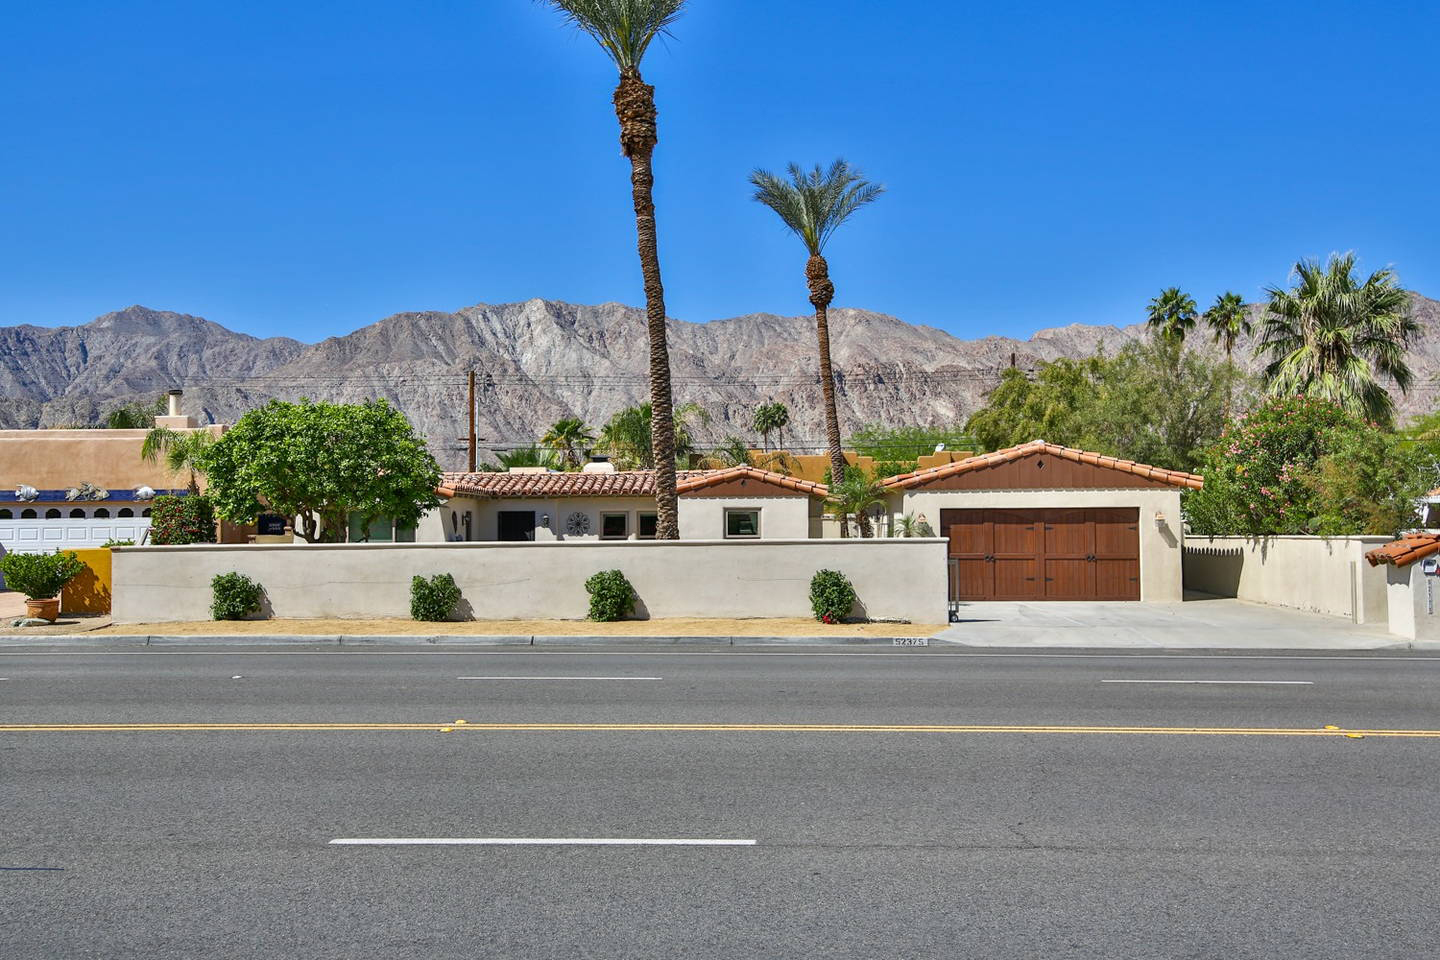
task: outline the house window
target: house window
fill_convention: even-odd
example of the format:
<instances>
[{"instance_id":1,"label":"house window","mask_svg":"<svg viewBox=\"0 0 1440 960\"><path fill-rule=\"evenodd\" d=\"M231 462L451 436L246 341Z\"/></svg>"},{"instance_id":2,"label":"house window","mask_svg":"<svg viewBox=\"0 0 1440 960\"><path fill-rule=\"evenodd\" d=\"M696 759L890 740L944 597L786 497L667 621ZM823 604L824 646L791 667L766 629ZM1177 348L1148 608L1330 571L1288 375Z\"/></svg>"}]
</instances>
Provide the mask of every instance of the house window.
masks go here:
<instances>
[{"instance_id":1,"label":"house window","mask_svg":"<svg viewBox=\"0 0 1440 960\"><path fill-rule=\"evenodd\" d=\"M628 537L628 513L601 513L601 539L624 539Z\"/></svg>"},{"instance_id":2,"label":"house window","mask_svg":"<svg viewBox=\"0 0 1440 960\"><path fill-rule=\"evenodd\" d=\"M638 531L637 535L638 539L647 540L655 540L659 516L655 513L638 513L637 518Z\"/></svg>"},{"instance_id":3,"label":"house window","mask_svg":"<svg viewBox=\"0 0 1440 960\"><path fill-rule=\"evenodd\" d=\"M22 509L21 519L36 519L37 515L35 510L31 508Z\"/></svg>"},{"instance_id":4,"label":"house window","mask_svg":"<svg viewBox=\"0 0 1440 960\"><path fill-rule=\"evenodd\" d=\"M96 509L93 514L93 518L103 519L107 519L111 517L108 508L101 507Z\"/></svg>"},{"instance_id":5,"label":"house window","mask_svg":"<svg viewBox=\"0 0 1440 960\"><path fill-rule=\"evenodd\" d=\"M72 508L69 514L69 519L84 519L86 515L85 511L80 508Z\"/></svg>"},{"instance_id":6,"label":"house window","mask_svg":"<svg viewBox=\"0 0 1440 960\"><path fill-rule=\"evenodd\" d=\"M725 538L760 538L760 509L725 509Z\"/></svg>"},{"instance_id":7,"label":"house window","mask_svg":"<svg viewBox=\"0 0 1440 960\"><path fill-rule=\"evenodd\" d=\"M14 518L10 509L0 509L0 520L10 520Z\"/></svg>"},{"instance_id":8,"label":"house window","mask_svg":"<svg viewBox=\"0 0 1440 960\"><path fill-rule=\"evenodd\" d=\"M45 514L45 519L61 519L61 513L59 509L55 508L48 508Z\"/></svg>"},{"instance_id":9,"label":"house window","mask_svg":"<svg viewBox=\"0 0 1440 960\"><path fill-rule=\"evenodd\" d=\"M147 518L152 516L152 508L145 508L142 512L141 516Z\"/></svg>"},{"instance_id":10,"label":"house window","mask_svg":"<svg viewBox=\"0 0 1440 960\"><path fill-rule=\"evenodd\" d=\"M120 509L117 514L117 518L134 518L134 512L132 508L126 507Z\"/></svg>"}]
</instances>

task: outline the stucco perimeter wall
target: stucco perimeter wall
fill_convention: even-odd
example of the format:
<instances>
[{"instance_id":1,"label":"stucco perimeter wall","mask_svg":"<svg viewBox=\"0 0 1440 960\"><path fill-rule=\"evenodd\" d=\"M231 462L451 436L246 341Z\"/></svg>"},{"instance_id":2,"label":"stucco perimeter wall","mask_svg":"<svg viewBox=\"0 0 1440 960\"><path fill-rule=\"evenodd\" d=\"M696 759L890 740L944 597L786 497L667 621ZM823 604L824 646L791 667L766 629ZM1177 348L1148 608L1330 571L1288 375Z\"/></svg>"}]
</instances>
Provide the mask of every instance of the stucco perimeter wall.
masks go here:
<instances>
[{"instance_id":1,"label":"stucco perimeter wall","mask_svg":"<svg viewBox=\"0 0 1440 960\"><path fill-rule=\"evenodd\" d=\"M1348 537L1283 536L1261 537L1187 537L1184 552L1184 583L1187 590L1345 617L1359 623L1386 623L1389 618L1385 567L1371 567L1362 554L1392 540L1388 537Z\"/></svg>"},{"instance_id":2,"label":"stucco perimeter wall","mask_svg":"<svg viewBox=\"0 0 1440 960\"><path fill-rule=\"evenodd\" d=\"M408 617L411 576L453 573L463 593L462 612L477 619L585 618L589 599L582 584L593 573L611 568L623 571L640 596L637 615L653 617L810 617L809 582L815 571L826 568L844 572L855 585L861 605L856 614L939 624L947 620L946 542L938 539L843 541L808 540L575 542L189 546L120 548L113 551L113 618L118 624L209 619L212 576L233 570L245 574L264 586L272 616L303 618Z\"/></svg>"},{"instance_id":3,"label":"stucco perimeter wall","mask_svg":"<svg viewBox=\"0 0 1440 960\"><path fill-rule=\"evenodd\" d=\"M968 490L927 491L923 488L890 498L890 509L896 518L906 513L924 514L933 529L940 531L940 510L945 509L982 509L1087 508L1116 507L1139 508L1141 601L1178 601L1183 599L1180 522L1180 490L1171 488L1142 489Z\"/></svg>"}]
</instances>

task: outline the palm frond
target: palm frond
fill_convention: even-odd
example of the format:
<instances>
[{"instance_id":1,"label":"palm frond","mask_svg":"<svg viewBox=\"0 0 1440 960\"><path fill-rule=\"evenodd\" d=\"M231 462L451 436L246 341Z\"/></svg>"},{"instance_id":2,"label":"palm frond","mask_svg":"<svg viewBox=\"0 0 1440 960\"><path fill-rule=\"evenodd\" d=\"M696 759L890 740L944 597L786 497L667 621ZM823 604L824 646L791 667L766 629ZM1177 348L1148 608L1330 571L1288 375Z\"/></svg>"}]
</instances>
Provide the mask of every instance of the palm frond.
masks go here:
<instances>
[{"instance_id":1,"label":"palm frond","mask_svg":"<svg viewBox=\"0 0 1440 960\"><path fill-rule=\"evenodd\" d=\"M808 172L793 162L787 166L788 180L757 167L748 178L755 188L754 199L775 211L785 225L800 238L811 255L819 255L837 228L860 208L872 202L884 192L884 186L866 181L858 169L851 167L843 158L835 160L826 171L817 165Z\"/></svg>"},{"instance_id":2,"label":"palm frond","mask_svg":"<svg viewBox=\"0 0 1440 960\"><path fill-rule=\"evenodd\" d=\"M537 0L560 13L563 19L595 39L621 72L638 68L649 46L658 36L670 36L670 28L683 13L688 0Z\"/></svg>"}]
</instances>

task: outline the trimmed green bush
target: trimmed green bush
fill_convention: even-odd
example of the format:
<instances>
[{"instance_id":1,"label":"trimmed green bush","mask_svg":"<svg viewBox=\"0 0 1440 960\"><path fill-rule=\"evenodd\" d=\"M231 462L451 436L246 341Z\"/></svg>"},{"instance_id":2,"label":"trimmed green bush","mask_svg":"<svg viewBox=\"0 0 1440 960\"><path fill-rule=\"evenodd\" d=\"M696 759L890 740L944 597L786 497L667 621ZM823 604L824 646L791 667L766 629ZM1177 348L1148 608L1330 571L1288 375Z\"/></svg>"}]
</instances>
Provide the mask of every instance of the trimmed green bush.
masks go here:
<instances>
[{"instance_id":1,"label":"trimmed green bush","mask_svg":"<svg viewBox=\"0 0 1440 960\"><path fill-rule=\"evenodd\" d=\"M621 571L612 569L595 574L585 581L585 587L589 595L589 619L601 622L611 622L621 620L633 612L637 596L631 584Z\"/></svg>"},{"instance_id":2,"label":"trimmed green bush","mask_svg":"<svg viewBox=\"0 0 1440 960\"><path fill-rule=\"evenodd\" d=\"M153 501L150 534L150 542L155 545L179 545L216 542L216 520L211 502L205 496L193 495L189 496L159 496Z\"/></svg>"},{"instance_id":3,"label":"trimmed green bush","mask_svg":"<svg viewBox=\"0 0 1440 960\"><path fill-rule=\"evenodd\" d=\"M827 569L818 571L812 578L810 589L810 597L815 620L831 624L840 622L845 618L849 617L857 598L853 585L846 576L839 572Z\"/></svg>"},{"instance_id":4,"label":"trimmed green bush","mask_svg":"<svg viewBox=\"0 0 1440 960\"><path fill-rule=\"evenodd\" d=\"M263 589L260 584L237 572L216 575L212 580L212 617L216 620L241 620L260 611Z\"/></svg>"},{"instance_id":5,"label":"trimmed green bush","mask_svg":"<svg viewBox=\"0 0 1440 960\"><path fill-rule=\"evenodd\" d=\"M453 576L447 572L428 578L419 575L412 577L411 592L411 615L413 620L436 622L448 620L452 616L461 596L461 592Z\"/></svg>"},{"instance_id":6,"label":"trimmed green bush","mask_svg":"<svg viewBox=\"0 0 1440 960\"><path fill-rule=\"evenodd\" d=\"M67 583L85 569L85 565L73 552L56 554L29 554L11 553L0 557L0 573L3 577L7 588L24 594L28 599L37 600L56 598Z\"/></svg>"}]
</instances>

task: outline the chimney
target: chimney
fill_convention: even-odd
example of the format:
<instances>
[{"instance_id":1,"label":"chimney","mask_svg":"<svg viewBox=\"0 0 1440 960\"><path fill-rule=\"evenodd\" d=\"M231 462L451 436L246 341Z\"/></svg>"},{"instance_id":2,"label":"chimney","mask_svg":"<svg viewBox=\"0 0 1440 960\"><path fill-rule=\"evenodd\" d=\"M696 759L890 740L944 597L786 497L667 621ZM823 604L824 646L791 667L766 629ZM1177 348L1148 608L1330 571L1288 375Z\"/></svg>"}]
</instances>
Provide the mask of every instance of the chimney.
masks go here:
<instances>
[{"instance_id":1,"label":"chimney","mask_svg":"<svg viewBox=\"0 0 1440 960\"><path fill-rule=\"evenodd\" d=\"M170 389L167 394L167 414L163 416L157 416L155 421L157 427L167 427L173 429L193 429L197 427L195 419L182 413L182 405L183 389Z\"/></svg>"}]
</instances>

